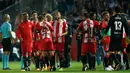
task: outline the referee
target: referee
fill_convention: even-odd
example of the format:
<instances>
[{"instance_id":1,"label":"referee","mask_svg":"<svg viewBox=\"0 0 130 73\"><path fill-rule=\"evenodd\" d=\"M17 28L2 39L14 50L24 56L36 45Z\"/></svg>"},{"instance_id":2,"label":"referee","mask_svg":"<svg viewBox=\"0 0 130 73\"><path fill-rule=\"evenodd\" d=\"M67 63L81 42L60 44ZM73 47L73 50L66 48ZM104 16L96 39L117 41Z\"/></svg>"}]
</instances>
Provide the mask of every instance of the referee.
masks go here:
<instances>
[{"instance_id":1,"label":"referee","mask_svg":"<svg viewBox=\"0 0 130 73\"><path fill-rule=\"evenodd\" d=\"M2 57L3 70L10 70L9 66L8 68L9 57L10 51L12 47L11 42L12 35L11 34L12 29L11 28L11 24L9 23L10 19L10 15L9 14L5 14L4 17L4 21L0 28L0 35L2 38L3 54Z\"/></svg>"}]
</instances>

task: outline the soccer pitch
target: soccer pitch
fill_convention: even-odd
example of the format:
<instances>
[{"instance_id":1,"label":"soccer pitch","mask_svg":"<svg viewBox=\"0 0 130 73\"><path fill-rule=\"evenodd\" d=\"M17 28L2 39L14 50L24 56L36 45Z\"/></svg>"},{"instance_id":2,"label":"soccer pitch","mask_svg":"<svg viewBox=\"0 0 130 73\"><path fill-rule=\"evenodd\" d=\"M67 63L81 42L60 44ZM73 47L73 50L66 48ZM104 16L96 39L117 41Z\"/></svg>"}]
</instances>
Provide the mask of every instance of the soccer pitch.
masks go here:
<instances>
[{"instance_id":1,"label":"soccer pitch","mask_svg":"<svg viewBox=\"0 0 130 73\"><path fill-rule=\"evenodd\" d=\"M109 72L114 73L130 73L130 70L116 71L105 71L103 70L103 66L102 65L98 66L96 66L96 70L94 71L88 70L84 72L80 70L82 70L82 66L81 62L72 62L72 64L70 68L64 68L64 70L62 72L57 69L57 71L53 72L47 71L43 71L43 73L61 73L59 72L64 73L111 73ZM2 64L0 61L0 73L25 73L23 72L21 72L20 67L20 62L10 62L9 64L9 68L10 66L11 70L2 70ZM29 72L25 72L27 73L41 73L41 71L39 71L39 72L34 70L34 66L32 63L31 67L31 71Z\"/></svg>"}]
</instances>

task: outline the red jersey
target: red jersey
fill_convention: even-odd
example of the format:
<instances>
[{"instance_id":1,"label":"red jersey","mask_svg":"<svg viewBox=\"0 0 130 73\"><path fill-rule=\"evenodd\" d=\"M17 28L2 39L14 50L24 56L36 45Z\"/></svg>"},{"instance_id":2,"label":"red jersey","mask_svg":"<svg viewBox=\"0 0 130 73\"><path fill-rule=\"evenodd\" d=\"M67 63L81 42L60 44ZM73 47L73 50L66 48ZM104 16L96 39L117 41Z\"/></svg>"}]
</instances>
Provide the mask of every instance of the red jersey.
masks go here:
<instances>
[{"instance_id":1,"label":"red jersey","mask_svg":"<svg viewBox=\"0 0 130 73\"><path fill-rule=\"evenodd\" d=\"M84 34L84 38L83 39L84 43L95 42L96 41L95 36L95 28L98 28L99 25L98 24L94 24L94 22L92 20L88 19L84 21L79 24L78 29L79 29L83 30Z\"/></svg>"},{"instance_id":2,"label":"red jersey","mask_svg":"<svg viewBox=\"0 0 130 73\"><path fill-rule=\"evenodd\" d=\"M41 33L41 27L39 23L39 22L35 25L34 32L34 40L36 41L40 40L42 36Z\"/></svg>"},{"instance_id":3,"label":"red jersey","mask_svg":"<svg viewBox=\"0 0 130 73\"><path fill-rule=\"evenodd\" d=\"M29 21L23 21L21 24L20 23L16 32L16 36L19 38L22 38L21 42L22 41L26 41L30 42L28 41L32 42L33 37L32 36L33 34L32 33L34 25L33 25L31 21L27 20Z\"/></svg>"},{"instance_id":4,"label":"red jersey","mask_svg":"<svg viewBox=\"0 0 130 73\"><path fill-rule=\"evenodd\" d=\"M108 25L106 21L102 21L100 25L100 29L105 29L107 26Z\"/></svg>"},{"instance_id":5,"label":"red jersey","mask_svg":"<svg viewBox=\"0 0 130 73\"><path fill-rule=\"evenodd\" d=\"M52 38L51 34L54 30L54 29L49 22L39 22L41 29L41 31L42 39L47 38ZM49 29L48 31L45 27L44 29L44 25L48 27Z\"/></svg>"},{"instance_id":6,"label":"red jersey","mask_svg":"<svg viewBox=\"0 0 130 73\"><path fill-rule=\"evenodd\" d=\"M93 20L94 26L95 24L97 28L100 29L100 24L97 20Z\"/></svg>"},{"instance_id":7,"label":"red jersey","mask_svg":"<svg viewBox=\"0 0 130 73\"><path fill-rule=\"evenodd\" d=\"M67 25L66 21L65 21L61 19L58 21L57 20L52 23L54 24L52 24L54 28L53 37L54 37L56 42L61 43L61 42L65 42L65 40L64 36L61 35L68 29L68 25Z\"/></svg>"}]
</instances>

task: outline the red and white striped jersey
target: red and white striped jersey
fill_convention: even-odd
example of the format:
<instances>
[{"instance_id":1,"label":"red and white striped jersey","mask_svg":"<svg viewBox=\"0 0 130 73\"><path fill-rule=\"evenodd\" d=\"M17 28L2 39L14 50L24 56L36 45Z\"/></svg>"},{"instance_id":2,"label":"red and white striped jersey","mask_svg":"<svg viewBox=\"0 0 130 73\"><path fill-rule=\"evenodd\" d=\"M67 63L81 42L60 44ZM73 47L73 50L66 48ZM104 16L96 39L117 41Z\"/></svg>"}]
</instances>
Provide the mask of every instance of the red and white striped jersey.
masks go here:
<instances>
[{"instance_id":1,"label":"red and white striped jersey","mask_svg":"<svg viewBox=\"0 0 130 73\"><path fill-rule=\"evenodd\" d=\"M79 24L78 29L80 29L84 32L84 36L83 41L84 43L95 42L96 41L95 36L95 28L98 28L99 25L95 24L94 23L92 20L88 19L84 21Z\"/></svg>"},{"instance_id":2,"label":"red and white striped jersey","mask_svg":"<svg viewBox=\"0 0 130 73\"><path fill-rule=\"evenodd\" d=\"M54 37L56 42L61 43L61 42L65 42L65 40L64 36L61 35L65 32L66 32L66 31L68 28L68 26L65 20L60 19L58 22L57 20L52 23L54 24L52 24L54 28L53 37Z\"/></svg>"},{"instance_id":3,"label":"red and white striped jersey","mask_svg":"<svg viewBox=\"0 0 130 73\"><path fill-rule=\"evenodd\" d=\"M47 38L52 38L51 33L52 33L54 29L49 22L39 22L39 24L41 27L41 31L42 39ZM49 28L49 30L48 30L45 28L43 27L45 26Z\"/></svg>"}]
</instances>

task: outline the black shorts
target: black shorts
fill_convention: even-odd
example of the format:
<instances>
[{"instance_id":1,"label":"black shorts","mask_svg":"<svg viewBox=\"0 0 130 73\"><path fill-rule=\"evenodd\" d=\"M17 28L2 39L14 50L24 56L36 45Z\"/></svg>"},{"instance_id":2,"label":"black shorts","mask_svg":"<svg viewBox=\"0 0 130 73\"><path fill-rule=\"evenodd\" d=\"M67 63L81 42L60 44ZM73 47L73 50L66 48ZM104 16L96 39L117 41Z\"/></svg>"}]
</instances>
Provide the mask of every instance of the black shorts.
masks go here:
<instances>
[{"instance_id":1,"label":"black shorts","mask_svg":"<svg viewBox=\"0 0 130 73\"><path fill-rule=\"evenodd\" d=\"M130 45L129 43L126 49L126 52L129 53L130 53Z\"/></svg>"},{"instance_id":2,"label":"black shorts","mask_svg":"<svg viewBox=\"0 0 130 73\"><path fill-rule=\"evenodd\" d=\"M111 40L110 43L109 51L123 51L122 42L122 40Z\"/></svg>"},{"instance_id":3,"label":"black shorts","mask_svg":"<svg viewBox=\"0 0 130 73\"><path fill-rule=\"evenodd\" d=\"M2 40L3 50L4 51L11 51L12 47L11 40L10 38L5 38Z\"/></svg>"}]
</instances>

